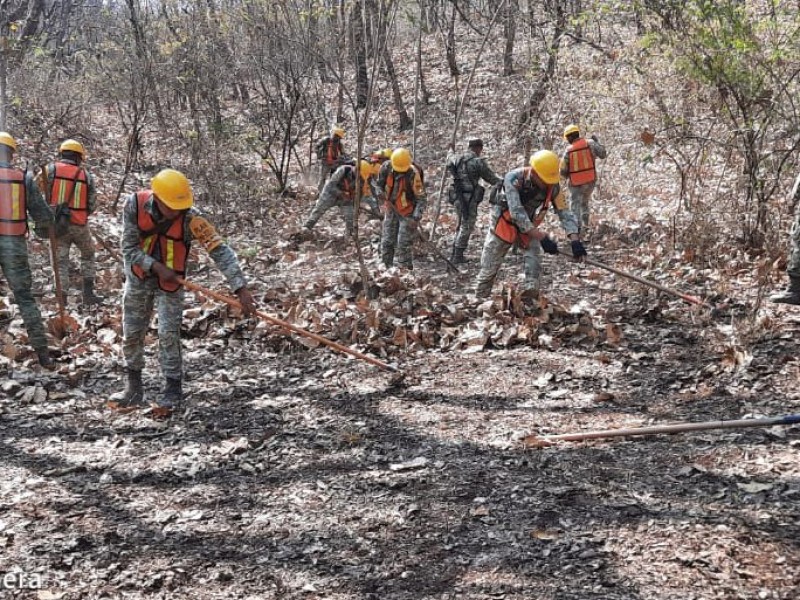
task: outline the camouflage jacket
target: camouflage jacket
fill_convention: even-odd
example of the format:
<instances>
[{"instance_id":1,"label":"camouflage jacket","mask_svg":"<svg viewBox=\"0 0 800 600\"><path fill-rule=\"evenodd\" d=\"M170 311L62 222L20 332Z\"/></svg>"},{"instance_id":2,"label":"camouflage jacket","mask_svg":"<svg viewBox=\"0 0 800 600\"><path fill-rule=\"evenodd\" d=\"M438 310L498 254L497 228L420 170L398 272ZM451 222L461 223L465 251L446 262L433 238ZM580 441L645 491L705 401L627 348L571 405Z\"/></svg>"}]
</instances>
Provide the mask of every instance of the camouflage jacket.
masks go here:
<instances>
[{"instance_id":1,"label":"camouflage jacket","mask_svg":"<svg viewBox=\"0 0 800 600\"><path fill-rule=\"evenodd\" d=\"M452 174L455 170L464 193L471 193L473 189L479 185L481 179L487 181L490 185L494 185L502 181L491 169L484 158L477 155L472 150L468 150L463 154L459 155L455 154L451 155L448 159L447 166L448 172Z\"/></svg>"},{"instance_id":2,"label":"camouflage jacket","mask_svg":"<svg viewBox=\"0 0 800 600\"><path fill-rule=\"evenodd\" d=\"M504 179L504 186L505 198L512 221L521 232L528 232L533 226L532 218L546 200L547 194L547 188L540 188L529 176L530 167L521 167L508 172ZM554 184L551 196L552 207L559 219L563 228L567 234L577 234L579 230L577 221L573 213L568 208L564 194L559 184ZM503 206L497 205L493 208L495 220L500 218L503 211ZM527 199L524 203L521 195Z\"/></svg>"},{"instance_id":3,"label":"camouflage jacket","mask_svg":"<svg viewBox=\"0 0 800 600\"><path fill-rule=\"evenodd\" d=\"M211 223L195 208L191 208L183 214L185 238L187 245L196 240L204 247L226 278L231 289L237 291L247 284L236 255L230 246L224 242ZM132 266L137 265L147 273L151 273L151 267L158 257L149 255L142 250L140 231L137 220L137 194L131 194L126 201L123 212L123 230L121 244L125 269L125 273L129 274ZM156 223L165 222L152 196L144 204L144 209L148 212Z\"/></svg>"}]
</instances>

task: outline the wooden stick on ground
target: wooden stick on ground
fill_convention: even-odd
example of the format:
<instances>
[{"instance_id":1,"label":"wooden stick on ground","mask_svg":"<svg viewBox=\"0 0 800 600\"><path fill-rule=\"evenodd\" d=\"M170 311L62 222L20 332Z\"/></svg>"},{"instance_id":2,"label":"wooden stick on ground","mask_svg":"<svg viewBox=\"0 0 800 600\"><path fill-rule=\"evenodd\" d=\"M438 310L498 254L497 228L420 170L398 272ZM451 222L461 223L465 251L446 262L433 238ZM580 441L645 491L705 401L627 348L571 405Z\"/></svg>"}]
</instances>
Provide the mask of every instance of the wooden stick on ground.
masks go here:
<instances>
[{"instance_id":1,"label":"wooden stick on ground","mask_svg":"<svg viewBox=\"0 0 800 600\"><path fill-rule=\"evenodd\" d=\"M713 310L713 307L699 298L691 295L685 294L662 285L616 268L584 256L583 262L592 266L607 270L615 274L660 291L677 297L689 303ZM564 251L560 251L561 255L572 257L572 254Z\"/></svg>"},{"instance_id":2,"label":"wooden stick on ground","mask_svg":"<svg viewBox=\"0 0 800 600\"><path fill-rule=\"evenodd\" d=\"M256 311L256 316L263 320L303 337L309 338L340 352L344 353L389 371L399 372L398 368L328 339L320 335L308 331L260 311ZM238 299L219 293L183 279L179 279L180 283L188 289L240 309L243 307Z\"/></svg>"},{"instance_id":3,"label":"wooden stick on ground","mask_svg":"<svg viewBox=\"0 0 800 600\"><path fill-rule=\"evenodd\" d=\"M715 429L724 429L762 427L781 425L791 425L800 423L800 414L786 416L748 419L707 421L703 422L687 422L656 426L592 431L581 433L550 435L539 437L532 435L525 438L524 444L529 447L540 448L550 446L559 441L578 441L605 438L677 433Z\"/></svg>"}]
</instances>

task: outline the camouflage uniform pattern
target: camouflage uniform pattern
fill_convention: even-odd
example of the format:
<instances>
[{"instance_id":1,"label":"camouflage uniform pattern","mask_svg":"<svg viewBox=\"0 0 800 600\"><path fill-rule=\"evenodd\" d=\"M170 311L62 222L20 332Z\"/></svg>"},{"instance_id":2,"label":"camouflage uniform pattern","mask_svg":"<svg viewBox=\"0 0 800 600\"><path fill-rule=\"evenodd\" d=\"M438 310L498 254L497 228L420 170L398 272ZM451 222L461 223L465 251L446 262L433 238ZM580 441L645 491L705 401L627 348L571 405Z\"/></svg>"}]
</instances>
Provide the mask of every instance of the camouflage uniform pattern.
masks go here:
<instances>
[{"instance_id":1,"label":"camouflage uniform pattern","mask_svg":"<svg viewBox=\"0 0 800 600\"><path fill-rule=\"evenodd\" d=\"M60 280L65 292L69 289L69 277L70 251L72 246L76 246L80 253L81 274L84 279L95 278L95 243L88 225L78 225L70 223L66 232L57 237L57 256ZM87 179L87 201L88 215L92 215L96 207L96 189L94 178L85 168ZM47 167L48 185L52 185L55 171L55 165L50 163ZM76 164L63 158L60 162L71 164Z\"/></svg>"},{"instance_id":2,"label":"camouflage uniform pattern","mask_svg":"<svg viewBox=\"0 0 800 600\"><path fill-rule=\"evenodd\" d=\"M590 209L590 201L596 186L596 181L578 186L568 185L570 196L570 209L575 216L582 229L586 229L589 225ZM607 155L605 147L601 144L593 139L589 139L587 142L593 156L600 159L605 159ZM566 149L562 156L560 174L569 180L568 152Z\"/></svg>"},{"instance_id":3,"label":"camouflage uniform pattern","mask_svg":"<svg viewBox=\"0 0 800 600\"><path fill-rule=\"evenodd\" d=\"M327 157L321 159L320 166L320 178L318 184L318 194L321 194L330 175L340 166L338 162L344 155L344 148L341 139L335 136L328 136L319 141L320 144L325 143L327 148L332 142L334 145L334 162L328 162Z\"/></svg>"},{"instance_id":4,"label":"camouflage uniform pattern","mask_svg":"<svg viewBox=\"0 0 800 600\"><path fill-rule=\"evenodd\" d=\"M38 352L47 350L47 341L40 311L31 293L32 277L29 263L26 238L22 236L0 236L0 266L14 297L14 301L18 306L27 331L30 345ZM34 222L37 229L51 227L53 220L52 214L37 186L31 173L25 173L26 202L28 215ZM0 167L11 168L11 164L0 161Z\"/></svg>"},{"instance_id":5,"label":"camouflage uniform pattern","mask_svg":"<svg viewBox=\"0 0 800 600\"><path fill-rule=\"evenodd\" d=\"M355 185L355 167L344 165L336 169L330 179L325 185L309 217L303 225L307 228L312 229L323 215L333 207L338 206L342 217L345 223L345 230L348 237L353 235L354 205L354 198L344 193L344 182L347 177L352 191ZM379 213L378 206L374 198L372 189L369 181L363 184L361 201L368 205L373 212Z\"/></svg>"},{"instance_id":6,"label":"camouflage uniform pattern","mask_svg":"<svg viewBox=\"0 0 800 600\"><path fill-rule=\"evenodd\" d=\"M381 243L381 256L384 266L392 267L396 255L397 263L404 268L413 268L413 255L412 250L418 222L421 218L427 204L427 197L423 181L416 167L412 166L413 176L413 199L414 209L410 216L406 217L401 216L393 208L393 204L397 201L398 184L400 177L409 177L408 173L401 173L393 172L391 161L387 161L381 168L378 177L376 194L384 204L384 218L382 226ZM394 180L393 188L387 197L387 179L392 172Z\"/></svg>"},{"instance_id":7,"label":"camouflage uniform pattern","mask_svg":"<svg viewBox=\"0 0 800 600\"><path fill-rule=\"evenodd\" d=\"M70 223L67 232L57 238L57 253L59 273L65 294L69 287L70 250L72 246L77 247L80 253L81 274L84 279L94 279L95 273L95 245L90 229L86 226L77 225Z\"/></svg>"},{"instance_id":8,"label":"camouflage uniform pattern","mask_svg":"<svg viewBox=\"0 0 800 600\"><path fill-rule=\"evenodd\" d=\"M454 242L454 248L461 249L466 249L476 224L478 213L478 198L472 193L480 184L481 179L487 181L491 186L503 181L492 170L488 165L485 159L475 154L471 149L461 155L452 155L448 160L448 172L455 170L458 175L464 198L463 202L454 201L454 206L459 218L459 223ZM455 185L452 185L452 192L454 199L457 193Z\"/></svg>"},{"instance_id":9,"label":"camouflage uniform pattern","mask_svg":"<svg viewBox=\"0 0 800 600\"><path fill-rule=\"evenodd\" d=\"M499 238L493 231L504 209L499 205L494 205L492 217L492 226L487 233L481 257L481 266L476 283L476 296L485 298L490 294L495 279L502 265L505 256L512 245ZM504 179L504 187L505 197L513 223L521 232L527 232L533 227L533 223L521 200L518 185L535 191L535 212L539 209L546 197L546 190L537 187L524 177L525 169L520 168L508 172ZM522 288L526 290L539 290L540 282L542 250L539 241L531 239L529 246L521 249L523 254L525 279ZM567 234L578 234L578 226L575 216L567 207L559 185L555 183L552 195L552 207L559 218L562 227Z\"/></svg>"},{"instance_id":10,"label":"camouflage uniform pattern","mask_svg":"<svg viewBox=\"0 0 800 600\"><path fill-rule=\"evenodd\" d=\"M800 175L798 175L794 184L792 192L792 201L794 205L794 219L790 234L790 248L787 266L787 274L793 278L800 278Z\"/></svg>"},{"instance_id":11,"label":"camouflage uniform pattern","mask_svg":"<svg viewBox=\"0 0 800 600\"><path fill-rule=\"evenodd\" d=\"M127 369L142 370L144 366L144 341L155 305L157 309L158 321L159 357L162 374L169 379L182 379L182 360L180 338L184 293L182 289L175 292L167 292L160 289L155 275L148 276L144 281L132 274L131 267L138 264L149 275L155 258L144 253L139 244L140 238L137 220L137 203L135 193L126 200L123 217L122 249L126 278L123 300L123 351ZM208 250L209 254L226 278L230 287L235 291L247 284L234 252L209 225L203 238L196 237L192 232L194 220L207 222L197 209L192 208L187 211L184 217L185 242L198 241ZM152 196L143 207L154 217L156 224L161 220Z\"/></svg>"}]
</instances>

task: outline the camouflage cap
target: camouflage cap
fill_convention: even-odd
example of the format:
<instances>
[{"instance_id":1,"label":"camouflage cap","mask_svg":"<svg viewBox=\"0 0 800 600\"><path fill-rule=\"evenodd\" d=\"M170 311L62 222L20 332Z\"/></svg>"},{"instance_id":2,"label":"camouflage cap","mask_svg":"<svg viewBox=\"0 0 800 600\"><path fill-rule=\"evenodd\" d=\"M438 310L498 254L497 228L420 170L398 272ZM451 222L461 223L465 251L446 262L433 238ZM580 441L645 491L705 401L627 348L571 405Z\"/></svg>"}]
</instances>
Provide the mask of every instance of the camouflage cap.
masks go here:
<instances>
[{"instance_id":1,"label":"camouflage cap","mask_svg":"<svg viewBox=\"0 0 800 600\"><path fill-rule=\"evenodd\" d=\"M471 138L467 140L468 146L468 147L472 148L473 147L483 147L483 140L479 138Z\"/></svg>"}]
</instances>

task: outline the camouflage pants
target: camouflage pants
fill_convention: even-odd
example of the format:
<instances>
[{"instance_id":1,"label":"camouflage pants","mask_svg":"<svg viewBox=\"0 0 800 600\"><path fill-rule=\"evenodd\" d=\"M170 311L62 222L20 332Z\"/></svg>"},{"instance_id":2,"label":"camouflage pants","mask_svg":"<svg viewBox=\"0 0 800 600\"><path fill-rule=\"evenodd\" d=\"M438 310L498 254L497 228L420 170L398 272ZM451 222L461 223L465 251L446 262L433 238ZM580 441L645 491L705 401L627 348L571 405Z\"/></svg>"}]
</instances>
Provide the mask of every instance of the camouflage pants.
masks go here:
<instances>
[{"instance_id":1,"label":"camouflage pants","mask_svg":"<svg viewBox=\"0 0 800 600\"><path fill-rule=\"evenodd\" d=\"M159 360L163 377L173 379L182 379L182 362L180 336L183 308L184 293L182 289L174 293L164 292L158 286L156 278L149 278L143 281L128 274L123 295L123 351L127 368L133 370L142 370L145 364L144 351L145 336L148 330L154 306L157 302L159 353Z\"/></svg>"},{"instance_id":2,"label":"camouflage pants","mask_svg":"<svg viewBox=\"0 0 800 600\"><path fill-rule=\"evenodd\" d=\"M329 177L332 172L337 167L330 167L324 164L320 164L320 178L318 184L318 194L321 194L326 183Z\"/></svg>"},{"instance_id":3,"label":"camouflage pants","mask_svg":"<svg viewBox=\"0 0 800 600\"><path fill-rule=\"evenodd\" d=\"M479 297L489 297L496 276L502 265L505 256L512 245L505 242L498 237L490 230L487 234L482 253L480 270L477 277L475 294ZM538 241L532 240L527 248L521 248L523 255L525 280L523 286L523 290L538 290L541 270L541 262L542 250Z\"/></svg>"},{"instance_id":4,"label":"camouflage pants","mask_svg":"<svg viewBox=\"0 0 800 600\"><path fill-rule=\"evenodd\" d=\"M30 345L37 351L47 350L47 341L40 311L31 293L32 279L28 258L26 239L21 237L0 236L0 267L13 293L14 301L18 306L27 331Z\"/></svg>"},{"instance_id":5,"label":"camouflage pants","mask_svg":"<svg viewBox=\"0 0 800 600\"><path fill-rule=\"evenodd\" d=\"M416 234L415 230L417 223L409 217L402 217L392 210L387 208L384 216L381 239L381 257L385 266L392 267L396 252L398 265L409 269L413 268L412 246Z\"/></svg>"},{"instance_id":6,"label":"camouflage pants","mask_svg":"<svg viewBox=\"0 0 800 600\"><path fill-rule=\"evenodd\" d=\"M796 278L800 278L800 202L798 202L795 211L794 221L791 229L790 238L790 249L787 267L787 274L791 277Z\"/></svg>"},{"instance_id":7,"label":"camouflage pants","mask_svg":"<svg viewBox=\"0 0 800 600\"><path fill-rule=\"evenodd\" d=\"M569 186L570 196L570 210L575 216L577 222L582 231L588 228L590 215L590 203L591 197L595 188L595 183L593 182L579 186Z\"/></svg>"},{"instance_id":8,"label":"camouflage pants","mask_svg":"<svg viewBox=\"0 0 800 600\"><path fill-rule=\"evenodd\" d=\"M465 199L464 204L467 211L462 211L461 206L457 201L454 205L455 210L459 217L459 225L456 234L453 246L459 249L467 249L469 240L474 230L478 214L478 201L469 199L465 194Z\"/></svg>"},{"instance_id":9,"label":"camouflage pants","mask_svg":"<svg viewBox=\"0 0 800 600\"><path fill-rule=\"evenodd\" d=\"M73 245L77 247L80 253L81 274L84 279L95 277L95 248L94 241L88 226L70 224L67 233L57 238L57 251L60 280L65 292L69 290L69 278L70 250Z\"/></svg>"},{"instance_id":10,"label":"camouflage pants","mask_svg":"<svg viewBox=\"0 0 800 600\"><path fill-rule=\"evenodd\" d=\"M306 221L304 226L310 229L314 227L321 217L329 210L337 205L345 224L345 232L348 237L352 235L354 210L352 201L342 200L338 193L322 193L319 197L310 215Z\"/></svg>"}]
</instances>

